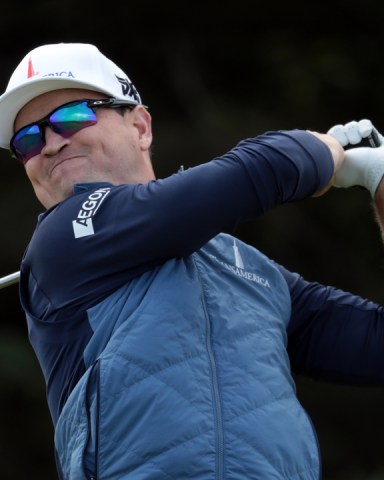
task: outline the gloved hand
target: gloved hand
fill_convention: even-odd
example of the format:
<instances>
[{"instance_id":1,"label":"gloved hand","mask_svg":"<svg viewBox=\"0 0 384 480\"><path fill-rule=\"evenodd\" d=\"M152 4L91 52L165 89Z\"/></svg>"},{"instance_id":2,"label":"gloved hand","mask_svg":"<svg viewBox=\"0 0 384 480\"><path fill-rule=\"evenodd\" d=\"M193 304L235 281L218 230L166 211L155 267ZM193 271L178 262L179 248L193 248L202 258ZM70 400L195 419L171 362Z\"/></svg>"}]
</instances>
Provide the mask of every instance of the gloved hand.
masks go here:
<instances>
[{"instance_id":1,"label":"gloved hand","mask_svg":"<svg viewBox=\"0 0 384 480\"><path fill-rule=\"evenodd\" d=\"M333 136L345 149L345 160L340 170L336 173L334 185L336 187L347 188L353 186L361 186L369 190L372 198L384 174L384 137L379 133L370 120L364 119L358 122L352 121L344 125L337 125L331 128L327 133Z\"/></svg>"},{"instance_id":2,"label":"gloved hand","mask_svg":"<svg viewBox=\"0 0 384 480\"><path fill-rule=\"evenodd\" d=\"M353 121L349 122L344 125L336 125L330 129L327 133L332 136L346 149L357 147L377 147L384 144L384 138L373 125L371 121L367 119L365 119L358 121Z\"/></svg>"}]
</instances>

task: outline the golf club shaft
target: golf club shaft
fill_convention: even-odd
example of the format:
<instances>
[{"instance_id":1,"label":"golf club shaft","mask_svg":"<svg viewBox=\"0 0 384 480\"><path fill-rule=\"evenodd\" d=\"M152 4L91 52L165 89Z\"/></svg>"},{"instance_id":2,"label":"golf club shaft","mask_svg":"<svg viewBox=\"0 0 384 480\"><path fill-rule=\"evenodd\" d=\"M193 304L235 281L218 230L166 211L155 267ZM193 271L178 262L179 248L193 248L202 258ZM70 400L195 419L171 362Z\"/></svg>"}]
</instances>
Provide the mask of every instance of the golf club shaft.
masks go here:
<instances>
[{"instance_id":1,"label":"golf club shaft","mask_svg":"<svg viewBox=\"0 0 384 480\"><path fill-rule=\"evenodd\" d=\"M17 272L10 274L1 278L0 279L0 289L4 288L18 282L19 280L20 275L20 271L17 271Z\"/></svg>"}]
</instances>

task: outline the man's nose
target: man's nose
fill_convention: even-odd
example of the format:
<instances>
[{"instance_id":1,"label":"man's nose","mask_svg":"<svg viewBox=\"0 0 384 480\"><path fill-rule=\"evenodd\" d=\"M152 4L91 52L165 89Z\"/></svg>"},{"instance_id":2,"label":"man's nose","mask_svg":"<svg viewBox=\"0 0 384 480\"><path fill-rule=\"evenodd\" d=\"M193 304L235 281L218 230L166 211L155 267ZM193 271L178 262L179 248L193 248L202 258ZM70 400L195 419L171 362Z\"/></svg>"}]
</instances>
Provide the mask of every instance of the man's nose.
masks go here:
<instances>
[{"instance_id":1,"label":"man's nose","mask_svg":"<svg viewBox=\"0 0 384 480\"><path fill-rule=\"evenodd\" d=\"M44 126L44 135L45 143L42 149L42 154L49 155L53 155L60 151L64 146L68 144L69 139L64 137L59 133L55 132L50 126Z\"/></svg>"}]
</instances>

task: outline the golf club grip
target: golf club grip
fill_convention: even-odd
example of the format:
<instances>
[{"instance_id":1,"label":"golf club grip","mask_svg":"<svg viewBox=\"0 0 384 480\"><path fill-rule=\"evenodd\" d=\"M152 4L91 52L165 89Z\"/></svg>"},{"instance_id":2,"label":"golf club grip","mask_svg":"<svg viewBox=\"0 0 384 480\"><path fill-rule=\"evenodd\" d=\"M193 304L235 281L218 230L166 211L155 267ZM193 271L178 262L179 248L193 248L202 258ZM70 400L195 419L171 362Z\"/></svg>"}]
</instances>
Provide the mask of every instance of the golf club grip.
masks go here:
<instances>
[{"instance_id":1,"label":"golf club grip","mask_svg":"<svg viewBox=\"0 0 384 480\"><path fill-rule=\"evenodd\" d=\"M359 143L355 144L349 144L343 148L346 150L353 148L364 147L378 147L381 145L379 136L377 130L374 128L371 133L371 134L361 140Z\"/></svg>"}]
</instances>

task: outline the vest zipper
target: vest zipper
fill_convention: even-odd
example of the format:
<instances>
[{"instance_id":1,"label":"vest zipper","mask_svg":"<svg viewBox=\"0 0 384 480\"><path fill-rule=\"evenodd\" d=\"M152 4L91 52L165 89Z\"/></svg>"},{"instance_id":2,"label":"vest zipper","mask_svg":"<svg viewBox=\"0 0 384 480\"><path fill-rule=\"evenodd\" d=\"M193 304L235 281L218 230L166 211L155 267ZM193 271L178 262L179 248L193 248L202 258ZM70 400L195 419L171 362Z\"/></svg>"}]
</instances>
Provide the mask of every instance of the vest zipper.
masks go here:
<instances>
[{"instance_id":1,"label":"vest zipper","mask_svg":"<svg viewBox=\"0 0 384 480\"><path fill-rule=\"evenodd\" d=\"M194 262L199 280L203 308L206 321L206 330L205 341L209 362L213 402L213 407L215 419L215 430L216 452L216 460L217 480L224 480L224 435L222 411L219 388L218 385L216 361L212 346L212 330L211 323L206 304L205 295L199 270L195 256L193 254Z\"/></svg>"}]
</instances>

